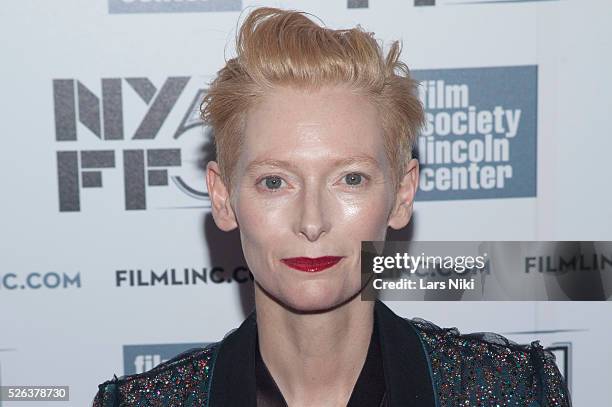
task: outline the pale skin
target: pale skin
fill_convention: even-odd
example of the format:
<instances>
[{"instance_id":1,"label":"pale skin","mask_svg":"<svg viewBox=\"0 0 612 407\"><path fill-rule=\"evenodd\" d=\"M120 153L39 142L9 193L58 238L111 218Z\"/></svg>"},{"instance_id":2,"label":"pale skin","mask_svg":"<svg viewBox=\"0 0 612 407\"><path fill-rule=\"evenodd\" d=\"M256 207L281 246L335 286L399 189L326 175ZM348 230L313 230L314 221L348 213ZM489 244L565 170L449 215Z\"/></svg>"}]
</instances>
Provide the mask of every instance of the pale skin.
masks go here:
<instances>
[{"instance_id":1,"label":"pale skin","mask_svg":"<svg viewBox=\"0 0 612 407\"><path fill-rule=\"evenodd\" d=\"M360 250L362 241L385 240L387 228L401 229L409 223L418 182L418 162L414 158L407 163L397 189L393 187L391 166L386 156L379 113L367 98L341 86L326 86L317 91L277 88L269 92L247 112L243 147L238 154L231 192L221 181L219 165L213 161L207 164L206 178L214 220L220 229L227 231L239 228L244 255L255 280L255 300L260 353L289 406L346 406L365 360L373 327L373 302L361 301ZM345 257L332 267L316 273L303 272L287 266L279 260L288 257L318 257L327 255ZM269 158L277 161L258 166L252 164ZM339 162L350 157L356 158L351 162Z\"/></svg>"}]
</instances>

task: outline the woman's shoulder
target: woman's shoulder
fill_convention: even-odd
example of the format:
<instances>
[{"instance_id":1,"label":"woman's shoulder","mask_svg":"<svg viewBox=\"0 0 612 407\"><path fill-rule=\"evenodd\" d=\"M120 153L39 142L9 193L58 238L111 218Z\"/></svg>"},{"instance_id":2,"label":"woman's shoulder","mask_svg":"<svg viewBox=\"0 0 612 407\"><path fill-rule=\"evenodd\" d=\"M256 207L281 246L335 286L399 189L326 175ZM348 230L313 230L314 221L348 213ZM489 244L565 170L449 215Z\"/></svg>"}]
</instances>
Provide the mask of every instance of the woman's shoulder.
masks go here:
<instances>
[{"instance_id":1,"label":"woman's shoulder","mask_svg":"<svg viewBox=\"0 0 612 407\"><path fill-rule=\"evenodd\" d=\"M501 335L490 332L482 332L462 334L455 328L442 328L424 319L413 318L407 319L416 330L427 352L434 380L438 385L441 397L465 402L469 399L489 398L528 405L570 406L570 399L566 384L556 364L555 355L542 347L538 341L534 341L529 344L518 344Z\"/></svg>"},{"instance_id":2,"label":"woman's shoulder","mask_svg":"<svg viewBox=\"0 0 612 407\"><path fill-rule=\"evenodd\" d=\"M93 403L93 407L108 407L140 405L166 405L199 406L206 405L208 397L213 366L220 342L215 342L201 348L194 348L186 351L144 373L123 376L119 377L115 376L111 379L99 385Z\"/></svg>"}]
</instances>

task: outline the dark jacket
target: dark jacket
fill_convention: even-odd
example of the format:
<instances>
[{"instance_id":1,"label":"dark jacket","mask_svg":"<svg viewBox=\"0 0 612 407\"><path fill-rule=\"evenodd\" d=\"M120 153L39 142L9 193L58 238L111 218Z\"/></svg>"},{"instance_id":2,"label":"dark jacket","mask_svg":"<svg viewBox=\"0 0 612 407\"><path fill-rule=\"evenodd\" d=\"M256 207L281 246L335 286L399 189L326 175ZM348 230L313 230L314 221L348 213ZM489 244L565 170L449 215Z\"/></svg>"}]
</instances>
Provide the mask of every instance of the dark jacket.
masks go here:
<instances>
[{"instance_id":1,"label":"dark jacket","mask_svg":"<svg viewBox=\"0 0 612 407\"><path fill-rule=\"evenodd\" d=\"M387 402L390 407L430 406L435 407L474 406L570 406L569 393L551 353L543 349L537 341L529 345L517 345L498 335L492 334L460 335L455 328L443 329L421 319L406 319L398 316L381 301L376 301L374 309L382 355ZM100 384L93 403L93 407L146 406L171 406L256 407L255 373L256 317L254 311L239 327L228 334L222 341L185 352L147 372L113 379Z\"/></svg>"}]
</instances>

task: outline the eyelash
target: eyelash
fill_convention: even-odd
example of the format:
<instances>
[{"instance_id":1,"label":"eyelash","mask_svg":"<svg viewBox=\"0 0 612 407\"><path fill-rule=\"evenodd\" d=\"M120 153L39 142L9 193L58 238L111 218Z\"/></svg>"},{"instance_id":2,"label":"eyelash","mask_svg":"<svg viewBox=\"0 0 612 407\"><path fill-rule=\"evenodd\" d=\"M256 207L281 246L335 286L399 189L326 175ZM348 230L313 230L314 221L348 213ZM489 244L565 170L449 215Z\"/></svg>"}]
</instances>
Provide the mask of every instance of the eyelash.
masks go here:
<instances>
[{"instance_id":1,"label":"eyelash","mask_svg":"<svg viewBox=\"0 0 612 407\"><path fill-rule=\"evenodd\" d=\"M355 174L359 175L365 179L365 182L368 182L371 178L365 174L361 172L352 171L347 173L342 176L342 179L351 174ZM282 182L286 182L281 176L275 175L267 175L260 178L256 183L258 186L260 183L268 178L272 178L274 177L279 178ZM352 189L364 188L364 183L362 180L362 183L357 185L345 185ZM269 189L265 187L262 188L267 192L271 193L275 193L279 190Z\"/></svg>"}]
</instances>

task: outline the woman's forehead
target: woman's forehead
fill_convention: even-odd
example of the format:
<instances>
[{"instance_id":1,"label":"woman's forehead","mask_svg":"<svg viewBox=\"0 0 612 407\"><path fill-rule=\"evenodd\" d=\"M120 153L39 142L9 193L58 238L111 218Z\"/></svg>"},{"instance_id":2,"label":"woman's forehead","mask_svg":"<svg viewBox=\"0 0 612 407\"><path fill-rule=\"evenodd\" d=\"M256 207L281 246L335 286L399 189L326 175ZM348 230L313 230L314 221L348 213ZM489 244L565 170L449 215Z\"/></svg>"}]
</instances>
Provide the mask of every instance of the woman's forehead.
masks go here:
<instances>
[{"instance_id":1,"label":"woman's forehead","mask_svg":"<svg viewBox=\"0 0 612 407\"><path fill-rule=\"evenodd\" d=\"M367 98L344 88L328 87L315 92L285 88L277 89L265 95L253 108L248 111L245 123L243 144L251 157L260 156L262 151L272 149L282 151L286 150L301 151L316 155L329 155L330 150L342 152L341 156L352 155L376 155L383 142L383 129L377 109Z\"/></svg>"}]
</instances>

